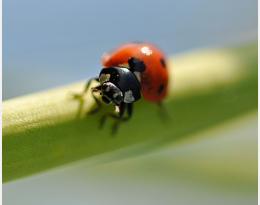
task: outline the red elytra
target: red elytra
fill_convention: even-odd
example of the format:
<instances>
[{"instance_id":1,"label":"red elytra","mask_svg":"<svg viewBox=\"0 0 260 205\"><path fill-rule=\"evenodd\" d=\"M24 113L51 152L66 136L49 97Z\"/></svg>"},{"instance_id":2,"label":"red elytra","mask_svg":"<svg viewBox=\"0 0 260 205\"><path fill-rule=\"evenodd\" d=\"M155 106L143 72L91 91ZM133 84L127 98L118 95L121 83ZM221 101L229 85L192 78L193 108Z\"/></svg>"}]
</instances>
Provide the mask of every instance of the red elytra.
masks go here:
<instances>
[{"instance_id":1,"label":"red elytra","mask_svg":"<svg viewBox=\"0 0 260 205\"><path fill-rule=\"evenodd\" d=\"M160 102L166 97L168 88L168 73L167 66L165 62L165 57L162 51L155 46L151 44L147 43L129 43L121 46L109 53L104 55L102 58L102 63L104 67L121 66L127 64L129 59L133 57L138 59L142 61L145 65L145 71L141 73L141 80L142 94L144 98L148 101L155 102Z\"/></svg>"}]
</instances>

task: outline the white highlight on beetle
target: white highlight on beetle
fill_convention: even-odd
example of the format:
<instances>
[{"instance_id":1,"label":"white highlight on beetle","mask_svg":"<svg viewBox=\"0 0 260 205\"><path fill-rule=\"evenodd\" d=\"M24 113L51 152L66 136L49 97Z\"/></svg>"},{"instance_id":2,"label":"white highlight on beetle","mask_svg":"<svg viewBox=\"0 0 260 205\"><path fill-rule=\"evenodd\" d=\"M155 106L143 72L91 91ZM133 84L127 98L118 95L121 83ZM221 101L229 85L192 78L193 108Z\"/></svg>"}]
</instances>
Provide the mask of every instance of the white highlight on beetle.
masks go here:
<instances>
[{"instance_id":1,"label":"white highlight on beetle","mask_svg":"<svg viewBox=\"0 0 260 205\"><path fill-rule=\"evenodd\" d=\"M152 54L152 51L149 47L145 46L141 48L141 52L146 55L149 56Z\"/></svg>"}]
</instances>

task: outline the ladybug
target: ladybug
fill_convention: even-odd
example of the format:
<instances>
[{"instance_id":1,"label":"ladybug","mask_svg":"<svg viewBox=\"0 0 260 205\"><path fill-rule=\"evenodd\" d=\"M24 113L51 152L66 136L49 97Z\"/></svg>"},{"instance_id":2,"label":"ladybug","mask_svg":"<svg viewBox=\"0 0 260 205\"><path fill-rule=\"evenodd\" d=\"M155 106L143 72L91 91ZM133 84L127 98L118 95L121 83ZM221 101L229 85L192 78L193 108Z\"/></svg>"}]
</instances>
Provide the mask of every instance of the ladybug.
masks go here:
<instances>
[{"instance_id":1,"label":"ladybug","mask_svg":"<svg viewBox=\"0 0 260 205\"><path fill-rule=\"evenodd\" d=\"M83 92L82 95L88 91L92 81L97 81L98 85L92 88L91 91L93 97L97 104L97 108L90 113L94 113L99 110L101 103L99 99L93 94L99 91L102 101L107 104L113 103L116 107L119 113L114 113L103 117L101 121L102 125L107 116L117 119L119 122L129 120L132 115L133 109L133 103L137 101L142 97L146 100L160 105L167 95L168 81L168 72L163 52L153 45L149 43L127 43L119 47L111 52L104 55L101 60L103 67L98 77L90 79L87 83ZM117 128L119 123L117 123L114 128L114 132ZM127 116L123 117L126 110Z\"/></svg>"}]
</instances>

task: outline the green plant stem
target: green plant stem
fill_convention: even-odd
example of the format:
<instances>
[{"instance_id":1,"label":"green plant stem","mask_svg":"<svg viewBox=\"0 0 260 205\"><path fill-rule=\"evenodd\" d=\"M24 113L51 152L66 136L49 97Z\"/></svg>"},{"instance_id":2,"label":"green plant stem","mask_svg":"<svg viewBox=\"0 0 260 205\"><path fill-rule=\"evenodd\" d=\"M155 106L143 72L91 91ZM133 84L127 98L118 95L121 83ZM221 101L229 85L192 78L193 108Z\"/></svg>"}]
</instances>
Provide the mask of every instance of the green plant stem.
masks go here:
<instances>
[{"instance_id":1,"label":"green plant stem","mask_svg":"<svg viewBox=\"0 0 260 205\"><path fill-rule=\"evenodd\" d=\"M99 120L104 112L111 111L111 107L105 107L98 114L91 116L85 116L86 112L95 106L91 97L87 94L79 112L79 101L72 98L71 94L81 92L84 87L84 82L79 83L43 92L9 100L3 103L3 181L5 182L55 167L73 161L103 153L139 143L146 143L151 147L155 147L165 143L186 137L190 134L209 127L247 112L257 109L257 46L251 45L238 48L207 50L193 52L174 57L168 60L171 79L170 83L169 96L166 100L165 105L171 119L165 122L160 119L157 106L142 100L136 103L134 115L130 122L123 124L116 136L111 136L110 131L113 120L109 120L103 129L99 130Z\"/></svg>"}]
</instances>

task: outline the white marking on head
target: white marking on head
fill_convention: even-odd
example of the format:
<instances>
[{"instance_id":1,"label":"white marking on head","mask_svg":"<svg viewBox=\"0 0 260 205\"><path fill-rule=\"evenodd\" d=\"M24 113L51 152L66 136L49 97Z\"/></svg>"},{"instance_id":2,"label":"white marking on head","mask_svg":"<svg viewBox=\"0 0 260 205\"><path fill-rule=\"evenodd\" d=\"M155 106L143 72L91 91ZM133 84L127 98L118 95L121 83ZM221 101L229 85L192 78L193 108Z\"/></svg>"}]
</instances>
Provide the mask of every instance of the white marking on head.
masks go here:
<instances>
[{"instance_id":1,"label":"white marking on head","mask_svg":"<svg viewBox=\"0 0 260 205\"><path fill-rule=\"evenodd\" d=\"M146 55L149 56L152 54L152 51L149 47L145 46L141 48L141 52Z\"/></svg>"},{"instance_id":2,"label":"white marking on head","mask_svg":"<svg viewBox=\"0 0 260 205\"><path fill-rule=\"evenodd\" d=\"M101 74L101 76L99 78L100 83L105 83L103 82L109 81L111 75L109 74Z\"/></svg>"},{"instance_id":3,"label":"white marking on head","mask_svg":"<svg viewBox=\"0 0 260 205\"><path fill-rule=\"evenodd\" d=\"M135 101L135 99L131 90L129 90L125 92L124 101L126 103L131 103Z\"/></svg>"}]
</instances>

